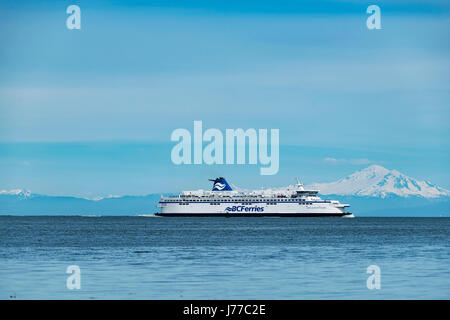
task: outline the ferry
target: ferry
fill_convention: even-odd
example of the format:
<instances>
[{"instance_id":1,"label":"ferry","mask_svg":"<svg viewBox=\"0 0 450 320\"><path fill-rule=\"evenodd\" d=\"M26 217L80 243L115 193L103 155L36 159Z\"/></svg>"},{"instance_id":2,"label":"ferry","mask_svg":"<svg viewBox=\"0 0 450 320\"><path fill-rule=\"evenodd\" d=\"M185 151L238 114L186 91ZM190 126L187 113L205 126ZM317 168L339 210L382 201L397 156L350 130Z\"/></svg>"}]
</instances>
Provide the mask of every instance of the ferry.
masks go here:
<instances>
[{"instance_id":1,"label":"ferry","mask_svg":"<svg viewBox=\"0 0 450 320\"><path fill-rule=\"evenodd\" d=\"M215 179L209 179L214 183L211 191L203 190L183 191L176 197L161 197L158 206L161 212L155 213L156 216L173 217L291 217L353 217L352 213L345 211L350 205L341 203L335 200L323 200L318 196L319 190L306 190L301 182L297 178L297 183L284 188L274 189L265 189L248 191L244 190L233 190L223 176Z\"/></svg>"}]
</instances>

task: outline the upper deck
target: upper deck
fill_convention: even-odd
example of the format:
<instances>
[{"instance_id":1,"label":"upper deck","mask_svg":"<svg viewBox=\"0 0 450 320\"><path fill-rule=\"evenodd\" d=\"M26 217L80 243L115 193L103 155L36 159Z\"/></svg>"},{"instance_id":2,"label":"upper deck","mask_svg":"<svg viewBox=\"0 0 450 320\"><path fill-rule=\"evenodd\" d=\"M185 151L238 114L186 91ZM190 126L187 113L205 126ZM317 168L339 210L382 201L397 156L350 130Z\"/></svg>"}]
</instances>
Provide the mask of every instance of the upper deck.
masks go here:
<instances>
[{"instance_id":1,"label":"upper deck","mask_svg":"<svg viewBox=\"0 0 450 320\"><path fill-rule=\"evenodd\" d=\"M315 203L327 203L337 207L348 207L348 205L340 204L339 201L329 200L323 200L318 196L319 190L306 190L297 178L297 185L291 185L283 188L254 190L248 191L230 187L224 178L215 178L212 191L203 190L183 191L176 197L161 197L160 203L177 203L187 205L191 203L208 203L212 205L219 205L222 203L239 203L243 205L260 204L264 203L269 204L296 203L305 205L309 205Z\"/></svg>"},{"instance_id":2,"label":"upper deck","mask_svg":"<svg viewBox=\"0 0 450 320\"><path fill-rule=\"evenodd\" d=\"M162 199L177 201L183 200L188 201L202 201L220 200L226 202L256 202L275 201L280 202L293 201L322 200L317 195L319 191L317 190L305 190L302 184L298 181L297 185L291 185L287 187L274 189L246 190L234 190L230 188L226 191L221 191L214 187L212 191L202 190L186 191L182 191L180 195L176 197L165 197Z\"/></svg>"}]
</instances>

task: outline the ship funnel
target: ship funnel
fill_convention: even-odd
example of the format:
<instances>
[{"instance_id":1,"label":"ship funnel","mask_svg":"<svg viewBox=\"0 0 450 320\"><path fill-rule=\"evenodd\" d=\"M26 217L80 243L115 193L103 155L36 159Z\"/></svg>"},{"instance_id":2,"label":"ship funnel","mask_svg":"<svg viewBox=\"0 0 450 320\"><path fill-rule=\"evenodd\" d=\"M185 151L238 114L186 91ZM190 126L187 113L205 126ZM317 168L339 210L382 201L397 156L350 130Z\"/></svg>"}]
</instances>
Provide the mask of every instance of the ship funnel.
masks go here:
<instances>
[{"instance_id":1,"label":"ship funnel","mask_svg":"<svg viewBox=\"0 0 450 320\"><path fill-rule=\"evenodd\" d=\"M220 177L213 180L214 179L209 179L209 181L213 181L214 182L213 186L212 191L232 191L232 189L225 179L226 178Z\"/></svg>"}]
</instances>

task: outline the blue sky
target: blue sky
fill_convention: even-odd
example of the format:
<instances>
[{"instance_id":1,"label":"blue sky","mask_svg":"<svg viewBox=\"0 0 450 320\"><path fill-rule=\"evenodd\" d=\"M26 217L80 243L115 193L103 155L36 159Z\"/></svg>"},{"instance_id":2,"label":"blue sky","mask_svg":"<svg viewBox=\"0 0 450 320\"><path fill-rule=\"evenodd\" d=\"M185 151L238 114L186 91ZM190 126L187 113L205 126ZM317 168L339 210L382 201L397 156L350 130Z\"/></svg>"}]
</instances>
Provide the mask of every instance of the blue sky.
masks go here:
<instances>
[{"instance_id":1,"label":"blue sky","mask_svg":"<svg viewBox=\"0 0 450 320\"><path fill-rule=\"evenodd\" d=\"M449 188L450 114L450 5L444 1L355 1L153 1L115 1L113 5L105 1L3 1L0 5L0 147L0 189L25 188L40 193L91 196L110 194L141 194L209 186L201 180L217 175L227 175L234 184L251 187L287 184L297 175L307 182L333 180L374 163ZM170 161L170 134L176 127L192 130L193 120L202 120L205 128L279 128L281 145L280 170L277 176L259 176L257 166L174 166ZM82 9L82 30L69 30L65 28L66 6L77 3ZM382 14L382 30L367 30L365 9L370 4L379 4Z\"/></svg>"}]
</instances>

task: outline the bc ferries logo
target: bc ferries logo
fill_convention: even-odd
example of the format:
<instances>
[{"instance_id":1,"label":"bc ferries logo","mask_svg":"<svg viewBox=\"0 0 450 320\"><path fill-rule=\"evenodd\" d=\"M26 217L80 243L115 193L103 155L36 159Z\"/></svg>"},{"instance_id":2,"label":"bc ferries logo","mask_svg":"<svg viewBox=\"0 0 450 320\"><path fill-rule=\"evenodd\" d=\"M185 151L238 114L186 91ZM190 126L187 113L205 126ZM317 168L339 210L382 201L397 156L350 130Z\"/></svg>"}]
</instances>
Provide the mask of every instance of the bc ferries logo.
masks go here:
<instances>
[{"instance_id":1,"label":"bc ferries logo","mask_svg":"<svg viewBox=\"0 0 450 320\"><path fill-rule=\"evenodd\" d=\"M221 190L223 190L226 186L226 185L221 183L217 183L214 185L214 189Z\"/></svg>"},{"instance_id":2,"label":"bc ferries logo","mask_svg":"<svg viewBox=\"0 0 450 320\"><path fill-rule=\"evenodd\" d=\"M256 164L261 164L260 175L273 175L278 173L279 167L279 129L270 129L270 143L268 143L268 129L255 129L251 128L244 131L243 129L226 129L224 134L218 129L212 128L208 129L203 132L202 121L194 121L193 139L188 130L181 128L174 130L171 135L171 141L179 142L172 148L171 155L172 162L177 165L184 164L235 164ZM203 142L208 142L207 146L203 147ZM216 190L221 190L219 186Z\"/></svg>"},{"instance_id":3,"label":"bc ferries logo","mask_svg":"<svg viewBox=\"0 0 450 320\"><path fill-rule=\"evenodd\" d=\"M220 177L213 180L211 179L209 180L214 182L214 183L212 191L232 191L232 189L229 185L227 181L222 177Z\"/></svg>"},{"instance_id":4,"label":"bc ferries logo","mask_svg":"<svg viewBox=\"0 0 450 320\"><path fill-rule=\"evenodd\" d=\"M250 207L242 205L241 206L237 206L227 207L225 210L228 212L262 212L264 211L264 207Z\"/></svg>"}]
</instances>

